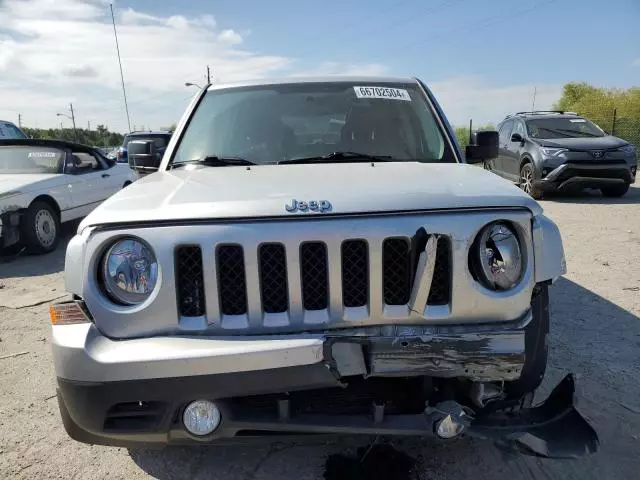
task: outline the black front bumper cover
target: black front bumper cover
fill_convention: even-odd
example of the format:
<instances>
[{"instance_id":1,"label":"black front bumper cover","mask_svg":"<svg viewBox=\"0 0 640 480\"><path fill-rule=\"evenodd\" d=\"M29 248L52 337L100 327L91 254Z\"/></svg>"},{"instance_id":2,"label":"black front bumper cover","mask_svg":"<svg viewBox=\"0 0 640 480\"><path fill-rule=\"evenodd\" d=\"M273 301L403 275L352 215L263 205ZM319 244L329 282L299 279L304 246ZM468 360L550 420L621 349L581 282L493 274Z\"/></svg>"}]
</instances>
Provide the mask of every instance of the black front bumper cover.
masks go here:
<instances>
[{"instance_id":1,"label":"black front bumper cover","mask_svg":"<svg viewBox=\"0 0 640 480\"><path fill-rule=\"evenodd\" d=\"M328 368L318 365L278 369L266 372L252 372L196 377L101 383L81 383L59 379L58 398L64 426L71 438L85 443L138 448L158 448L168 444L202 444L249 436L325 434L414 435L434 436L434 423L438 418L424 412L405 414L388 414L382 405L371 405L371 414L324 414L292 412L287 399L275 401L269 407L258 410L246 408L236 399L251 395L344 386ZM528 454L559 458L577 457L596 452L599 443L597 434L574 407L574 378L569 374L555 389L548 399L539 406L510 413L507 405L497 405L478 412L470 421L465 433L510 446ZM182 410L187 403L200 398L214 399L222 414L223 421L217 430L209 436L202 438L192 436L182 426L180 420ZM215 392L224 392L225 399L216 400L221 395Z\"/></svg>"}]
</instances>

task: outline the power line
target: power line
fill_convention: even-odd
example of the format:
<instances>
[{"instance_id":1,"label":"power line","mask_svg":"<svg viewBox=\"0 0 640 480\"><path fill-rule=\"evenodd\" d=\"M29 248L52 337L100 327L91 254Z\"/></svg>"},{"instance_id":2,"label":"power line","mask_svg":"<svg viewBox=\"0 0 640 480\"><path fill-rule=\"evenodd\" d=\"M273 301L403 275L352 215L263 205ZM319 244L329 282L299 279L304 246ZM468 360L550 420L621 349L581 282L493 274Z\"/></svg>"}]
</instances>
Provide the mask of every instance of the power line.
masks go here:
<instances>
[{"instance_id":1,"label":"power line","mask_svg":"<svg viewBox=\"0 0 640 480\"><path fill-rule=\"evenodd\" d=\"M128 106L127 102L125 85L122 66L119 47L116 28L114 12L113 11L113 5L114 4L110 3L110 7L113 25L115 41L116 45L121 78L123 93L125 107L127 119L128 124L129 132L131 132L131 127Z\"/></svg>"}]
</instances>

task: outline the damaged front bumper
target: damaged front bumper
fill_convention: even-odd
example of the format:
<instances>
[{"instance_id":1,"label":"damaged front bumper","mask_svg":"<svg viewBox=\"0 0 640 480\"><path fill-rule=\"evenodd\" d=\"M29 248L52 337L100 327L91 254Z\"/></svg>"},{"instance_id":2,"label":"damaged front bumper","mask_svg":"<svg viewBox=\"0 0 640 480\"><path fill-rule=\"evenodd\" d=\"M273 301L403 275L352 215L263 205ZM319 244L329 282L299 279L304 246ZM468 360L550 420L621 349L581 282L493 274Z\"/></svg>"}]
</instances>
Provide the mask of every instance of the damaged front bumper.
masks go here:
<instances>
[{"instance_id":1,"label":"damaged front bumper","mask_svg":"<svg viewBox=\"0 0 640 480\"><path fill-rule=\"evenodd\" d=\"M493 401L469 409L451 400L433 402L434 390L430 380L460 382L502 381L518 377L524 360L524 321L500 331L478 330L455 333L455 327L440 331L423 327L393 327L393 335L386 336L364 329L321 335L277 336L237 339L202 337L160 337L114 341L102 336L92 324L53 326L53 345L58 383L58 399L65 428L72 438L87 443L139 448L176 444L203 444L232 438L284 434L439 435L438 427L444 422L463 425L462 433L520 446L527 452L547 456L576 456L593 452L598 447L597 435L573 407L573 377L567 377L542 406L506 414L512 406ZM199 398L213 401L221 412L222 422L212 434L200 438L188 433L181 420L186 405Z\"/></svg>"}]
</instances>

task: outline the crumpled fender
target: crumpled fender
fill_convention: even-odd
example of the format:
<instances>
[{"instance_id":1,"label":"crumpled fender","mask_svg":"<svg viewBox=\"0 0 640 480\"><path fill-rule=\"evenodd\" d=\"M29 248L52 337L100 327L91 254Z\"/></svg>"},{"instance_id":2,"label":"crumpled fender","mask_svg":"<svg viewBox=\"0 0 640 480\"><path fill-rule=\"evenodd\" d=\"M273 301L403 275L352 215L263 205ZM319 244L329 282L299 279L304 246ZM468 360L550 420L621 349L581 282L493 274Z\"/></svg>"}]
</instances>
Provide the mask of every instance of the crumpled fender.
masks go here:
<instances>
[{"instance_id":1,"label":"crumpled fender","mask_svg":"<svg viewBox=\"0 0 640 480\"><path fill-rule=\"evenodd\" d=\"M541 214L534 217L532 223L532 229L533 235L535 279L536 283L547 281L554 281L567 272L566 262L561 234L556 224L546 216Z\"/></svg>"}]
</instances>

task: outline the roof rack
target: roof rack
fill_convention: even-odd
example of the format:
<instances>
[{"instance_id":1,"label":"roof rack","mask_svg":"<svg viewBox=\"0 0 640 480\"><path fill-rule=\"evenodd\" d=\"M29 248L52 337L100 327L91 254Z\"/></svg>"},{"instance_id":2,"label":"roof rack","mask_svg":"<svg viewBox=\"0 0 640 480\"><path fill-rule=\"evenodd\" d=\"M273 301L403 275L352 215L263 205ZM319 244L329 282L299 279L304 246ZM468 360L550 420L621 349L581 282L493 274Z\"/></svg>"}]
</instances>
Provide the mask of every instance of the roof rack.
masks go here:
<instances>
[{"instance_id":1,"label":"roof rack","mask_svg":"<svg viewBox=\"0 0 640 480\"><path fill-rule=\"evenodd\" d=\"M556 114L573 115L577 115L576 112L556 110L540 110L536 111L528 111L518 112L514 114L510 114L505 117L505 119L510 118L517 116L528 115L541 115Z\"/></svg>"}]
</instances>

